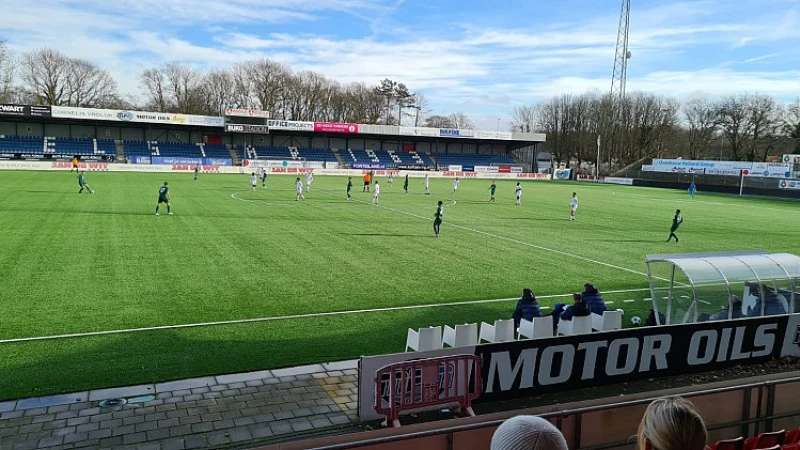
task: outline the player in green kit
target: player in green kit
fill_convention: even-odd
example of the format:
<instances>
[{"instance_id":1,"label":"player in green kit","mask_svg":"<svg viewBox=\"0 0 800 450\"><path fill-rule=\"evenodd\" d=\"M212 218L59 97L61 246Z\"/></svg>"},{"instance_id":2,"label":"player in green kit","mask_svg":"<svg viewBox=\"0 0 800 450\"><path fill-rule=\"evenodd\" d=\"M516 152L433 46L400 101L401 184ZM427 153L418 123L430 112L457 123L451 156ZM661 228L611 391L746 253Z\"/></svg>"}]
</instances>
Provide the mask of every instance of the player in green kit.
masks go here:
<instances>
[{"instance_id":1,"label":"player in green kit","mask_svg":"<svg viewBox=\"0 0 800 450\"><path fill-rule=\"evenodd\" d=\"M496 202L495 201L496 183L497 182L493 181L488 189L489 190L490 190L491 197L489 202L492 203Z\"/></svg>"},{"instance_id":2,"label":"player in green kit","mask_svg":"<svg viewBox=\"0 0 800 450\"><path fill-rule=\"evenodd\" d=\"M92 195L94 192L85 181L85 171L83 171L79 174L78 178L78 182L80 187L79 194L85 189L87 189Z\"/></svg>"},{"instance_id":3,"label":"player in green kit","mask_svg":"<svg viewBox=\"0 0 800 450\"><path fill-rule=\"evenodd\" d=\"M408 187L409 183L408 174L406 174L404 183L403 187L407 196L408 193Z\"/></svg>"},{"instance_id":4,"label":"player in green kit","mask_svg":"<svg viewBox=\"0 0 800 450\"><path fill-rule=\"evenodd\" d=\"M441 222L442 224L443 210L442 201L438 201L438 205L437 210L435 214L434 225L433 225L436 239L439 237L440 228Z\"/></svg>"},{"instance_id":5,"label":"player in green kit","mask_svg":"<svg viewBox=\"0 0 800 450\"><path fill-rule=\"evenodd\" d=\"M352 177L348 177L348 181L346 189L347 193L347 199L350 200L351 200L351 190L353 185L352 182Z\"/></svg>"},{"instance_id":6,"label":"player in green kit","mask_svg":"<svg viewBox=\"0 0 800 450\"><path fill-rule=\"evenodd\" d=\"M670 242L674 236L676 243L680 241L675 233L683 220L680 209L677 209L674 217L670 235L666 242Z\"/></svg>"},{"instance_id":7,"label":"player in green kit","mask_svg":"<svg viewBox=\"0 0 800 450\"><path fill-rule=\"evenodd\" d=\"M168 215L174 215L171 211L171 197L168 186L168 182L164 182L164 184L159 190L159 195L155 213L156 216L159 216L159 208L161 203L166 203L168 211Z\"/></svg>"}]
</instances>

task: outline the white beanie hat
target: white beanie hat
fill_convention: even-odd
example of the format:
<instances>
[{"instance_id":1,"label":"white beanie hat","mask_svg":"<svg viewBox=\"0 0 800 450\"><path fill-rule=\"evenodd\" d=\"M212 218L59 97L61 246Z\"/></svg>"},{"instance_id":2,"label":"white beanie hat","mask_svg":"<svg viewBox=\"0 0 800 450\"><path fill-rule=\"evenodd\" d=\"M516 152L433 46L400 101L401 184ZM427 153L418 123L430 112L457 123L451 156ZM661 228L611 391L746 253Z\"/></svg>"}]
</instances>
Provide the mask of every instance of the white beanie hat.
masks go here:
<instances>
[{"instance_id":1,"label":"white beanie hat","mask_svg":"<svg viewBox=\"0 0 800 450\"><path fill-rule=\"evenodd\" d=\"M567 443L561 432L547 420L537 416L517 416L507 420L496 429L491 441L491 450L568 450Z\"/></svg>"}]
</instances>

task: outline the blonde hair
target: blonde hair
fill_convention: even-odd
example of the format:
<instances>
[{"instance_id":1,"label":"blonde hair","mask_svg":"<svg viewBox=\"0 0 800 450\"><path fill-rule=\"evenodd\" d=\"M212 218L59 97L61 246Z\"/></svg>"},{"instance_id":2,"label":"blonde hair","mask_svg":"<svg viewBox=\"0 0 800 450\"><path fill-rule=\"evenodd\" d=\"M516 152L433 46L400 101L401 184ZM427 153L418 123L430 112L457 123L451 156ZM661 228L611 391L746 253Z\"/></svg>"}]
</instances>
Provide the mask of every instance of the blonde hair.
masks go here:
<instances>
[{"instance_id":1,"label":"blonde hair","mask_svg":"<svg viewBox=\"0 0 800 450\"><path fill-rule=\"evenodd\" d=\"M690 402L681 398L666 398L654 400L647 408L639 426L638 435L638 450L704 450L708 438L706 428L702 418Z\"/></svg>"}]
</instances>

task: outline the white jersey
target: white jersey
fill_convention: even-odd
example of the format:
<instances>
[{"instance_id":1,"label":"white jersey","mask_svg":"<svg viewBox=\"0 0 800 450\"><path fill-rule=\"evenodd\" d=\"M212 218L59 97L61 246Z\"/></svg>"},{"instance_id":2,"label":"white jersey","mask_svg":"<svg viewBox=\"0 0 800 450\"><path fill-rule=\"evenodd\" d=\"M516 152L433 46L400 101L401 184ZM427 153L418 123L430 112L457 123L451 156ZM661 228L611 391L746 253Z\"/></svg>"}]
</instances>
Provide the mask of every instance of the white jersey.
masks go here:
<instances>
[{"instance_id":1,"label":"white jersey","mask_svg":"<svg viewBox=\"0 0 800 450\"><path fill-rule=\"evenodd\" d=\"M453 183L453 189L456 190L458 188L459 184L459 180L454 180Z\"/></svg>"},{"instance_id":2,"label":"white jersey","mask_svg":"<svg viewBox=\"0 0 800 450\"><path fill-rule=\"evenodd\" d=\"M307 174L306 179L306 184L308 185L312 184L313 180L313 176L311 174Z\"/></svg>"},{"instance_id":3,"label":"white jersey","mask_svg":"<svg viewBox=\"0 0 800 450\"><path fill-rule=\"evenodd\" d=\"M297 193L302 193L303 189L303 185L301 181L299 179L296 183L296 187Z\"/></svg>"},{"instance_id":4,"label":"white jersey","mask_svg":"<svg viewBox=\"0 0 800 450\"><path fill-rule=\"evenodd\" d=\"M429 179L426 175L424 182L425 187L429 187Z\"/></svg>"},{"instance_id":5,"label":"white jersey","mask_svg":"<svg viewBox=\"0 0 800 450\"><path fill-rule=\"evenodd\" d=\"M374 186L374 196L378 196L380 192L380 185L376 183Z\"/></svg>"},{"instance_id":6,"label":"white jersey","mask_svg":"<svg viewBox=\"0 0 800 450\"><path fill-rule=\"evenodd\" d=\"M577 197L574 197L571 199L570 206L572 210L576 210L578 206L578 201Z\"/></svg>"},{"instance_id":7,"label":"white jersey","mask_svg":"<svg viewBox=\"0 0 800 450\"><path fill-rule=\"evenodd\" d=\"M518 185L516 188L516 194L517 198L520 198L521 196L522 190L521 186Z\"/></svg>"},{"instance_id":8,"label":"white jersey","mask_svg":"<svg viewBox=\"0 0 800 450\"><path fill-rule=\"evenodd\" d=\"M255 175L252 175L250 178L251 185L256 185L257 183L257 179Z\"/></svg>"}]
</instances>

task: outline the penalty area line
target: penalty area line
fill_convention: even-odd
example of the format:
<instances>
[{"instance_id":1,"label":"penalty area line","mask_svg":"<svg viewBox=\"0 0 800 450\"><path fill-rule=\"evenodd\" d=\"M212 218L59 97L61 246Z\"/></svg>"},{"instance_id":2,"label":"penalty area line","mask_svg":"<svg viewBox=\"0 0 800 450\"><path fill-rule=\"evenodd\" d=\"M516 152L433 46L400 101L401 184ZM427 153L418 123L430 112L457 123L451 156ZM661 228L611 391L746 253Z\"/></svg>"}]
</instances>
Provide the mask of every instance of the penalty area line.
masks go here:
<instances>
[{"instance_id":1,"label":"penalty area line","mask_svg":"<svg viewBox=\"0 0 800 450\"><path fill-rule=\"evenodd\" d=\"M355 310L338 311L278 316L197 323L112 330L67 334L7 339L0 340L0 344L22 343L29 342L115 335L144 332L171 330L217 326L290 320L374 313L435 308L454 306L462 306L497 303L518 300L517 297L509 298L441 303ZM620 294L649 291L649 287L633 289L605 291L603 295ZM570 297L574 294L567 294L540 295L537 299L548 299L566 297Z\"/></svg>"}]
</instances>

